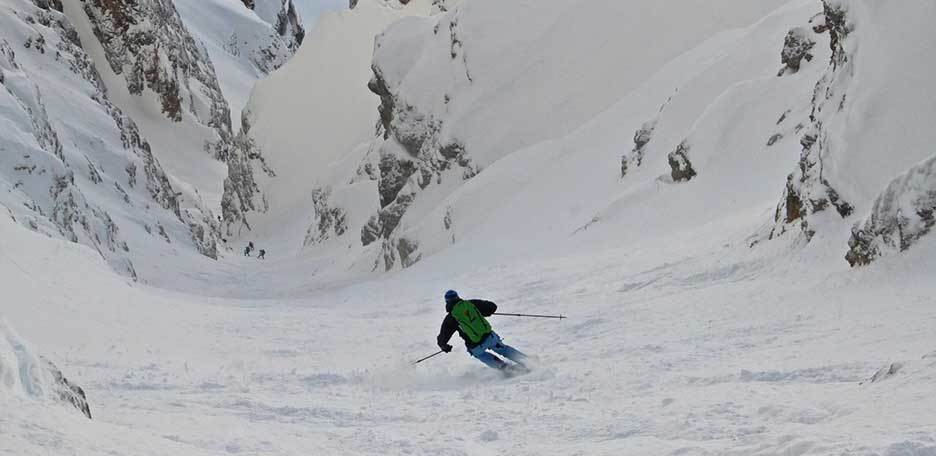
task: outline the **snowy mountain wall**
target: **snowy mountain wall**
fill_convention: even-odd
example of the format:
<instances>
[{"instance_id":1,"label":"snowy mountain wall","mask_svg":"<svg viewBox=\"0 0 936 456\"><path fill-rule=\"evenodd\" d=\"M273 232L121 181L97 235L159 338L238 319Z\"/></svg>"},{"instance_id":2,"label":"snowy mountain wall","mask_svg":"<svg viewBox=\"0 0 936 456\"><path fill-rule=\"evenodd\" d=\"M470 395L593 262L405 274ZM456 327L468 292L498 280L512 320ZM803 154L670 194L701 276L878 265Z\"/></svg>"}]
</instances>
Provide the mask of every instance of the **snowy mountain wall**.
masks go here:
<instances>
[{"instance_id":1,"label":"snowy mountain wall","mask_svg":"<svg viewBox=\"0 0 936 456\"><path fill-rule=\"evenodd\" d=\"M181 209L177 193L149 144L133 121L111 101L92 60L82 47L78 34L64 14L43 2L8 0L1 5L0 76L4 124L0 176L6 189L2 201L10 217L33 230L88 245L100 253L119 272L136 277L138 261L153 252L153 240L174 239L187 249L211 256L216 255L214 244L201 219Z\"/></svg>"},{"instance_id":2,"label":"snowy mountain wall","mask_svg":"<svg viewBox=\"0 0 936 456\"><path fill-rule=\"evenodd\" d=\"M7 124L0 142L0 179L8 189L1 200L10 216L31 229L91 246L119 272L135 278L154 279L160 267L157 257L199 255L214 259L221 253L220 219L222 195L250 192L254 168L243 164L263 157L238 154L229 105L242 107L254 82L283 63L297 50L304 32L290 2L270 1L285 20L283 28L266 22L237 1L211 3L178 1L118 2L59 2L40 0L11 0L1 3L3 27L0 33L0 97L4 97L2 115ZM223 65L223 77L215 71L213 56ZM204 7L211 7L212 15L204 15Z\"/></svg>"},{"instance_id":3,"label":"snowy mountain wall","mask_svg":"<svg viewBox=\"0 0 936 456\"><path fill-rule=\"evenodd\" d=\"M297 153L314 154L322 161L282 159L292 164L309 163L304 171L308 189L297 195L274 189L267 192L272 200L303 197L283 206L293 211L305 204L303 223L285 222L289 215L272 213L259 218L259 224L290 225L289 230L276 233L294 246L325 243L326 250L340 244L364 250L366 268L386 269L412 263L421 254L412 249L422 244L421 252L432 253L450 244L453 214L442 201L479 171L526 146L562 137L601 113L619 99L639 88L658 68L712 34L751 23L784 2L739 2L710 20L679 24L685 34L664 40L651 50L632 39L666 27L674 7L689 16L709 11L704 2L657 7L638 6L648 10L639 20L628 12L639 5L604 1L570 9L564 2L540 2L534 9L525 4L507 5L483 2L467 2L435 16L402 20L377 38L368 88L380 97L377 138L365 145L324 143L319 148L317 135L298 129L282 129L294 116L273 114L274 99L302 100L298 65L308 57L301 55L280 73L287 76L295 67L295 84L282 79L277 84L258 88L253 97L254 133L271 163ZM406 237L403 232L425 221L440 229L430 234ZM378 11L379 2L361 2L352 13L368 8ZM312 197L317 187L328 188L328 198ZM330 123L348 125L342 116L332 116ZM464 203L487 208L495 202L486 198L481 204ZM336 218L343 220L342 230L332 230ZM324 33L308 42L333 39ZM467 233L468 219L457 231ZM360 92L359 86L349 84L347 90Z\"/></svg>"},{"instance_id":4,"label":"snowy mountain wall","mask_svg":"<svg viewBox=\"0 0 936 456\"><path fill-rule=\"evenodd\" d=\"M275 178L265 173L256 173L262 191L251 198L234 199L229 206L239 210L251 231L246 231L238 224L230 231L289 245L283 251L296 252L305 240L314 217L315 193L333 185L344 187L374 135L374 115L379 100L367 90L374 36L403 15L426 15L429 10L429 1L415 1L405 6L392 6L371 0L360 2L355 9L324 14L306 38L297 56L285 66L257 85L245 114L245 121L250 127L241 144L249 154L263 154L267 165L275 171ZM347 200L349 204L368 204L368 189L358 188L331 192L332 198ZM355 220L346 220L340 227Z\"/></svg>"},{"instance_id":5,"label":"snowy mountain wall","mask_svg":"<svg viewBox=\"0 0 936 456\"><path fill-rule=\"evenodd\" d=\"M627 220L637 217L663 235L681 226L704 224L734 214L759 211L760 226L739 237L750 245L781 237L794 228L808 241L827 224L824 240L845 252L852 225L865 216L887 183L930 156L932 139L921 124L933 117L930 84L915 75L927 75L934 35L917 19L931 12L926 2L912 2L897 10L871 2L814 0L743 2L721 5L714 16L708 3L593 2L573 8L566 2L538 2L536 6L478 0L429 10L438 14L401 20L376 37L368 89L378 97L376 138L362 145L360 133L343 142L304 130L319 120L284 129L297 116L272 109L288 97L315 110L311 97L304 97L299 75L310 71L302 55L283 71L279 83L258 89L252 97L253 136L270 162L299 165L292 178L262 185L278 210L257 217L258 236L273 236L293 249L303 246L319 255L343 251L339 264L354 270L403 268L460 242L478 246L458 249L497 256L528 251L543 243L560 248L578 248L587 243L627 242L639 228ZM887 226L914 225L913 233L928 232L928 197L912 197L915 215ZM325 122L329 131L364 131L336 114ZM352 12L388 10L383 2L361 2ZM867 228L851 244L867 244L882 228ZM325 28L312 41L326 43L340 35ZM895 66L908 69L897 85L887 76ZM361 93L349 80L344 93ZM646 36L654 36L654 47L644 46Z\"/></svg>"},{"instance_id":6,"label":"snowy mountain wall","mask_svg":"<svg viewBox=\"0 0 936 456\"><path fill-rule=\"evenodd\" d=\"M243 6L239 0L175 0L175 5L184 23L195 39L203 44L211 58L223 93L230 107L232 122L236 127L253 86L257 81L286 63L298 49L304 38L305 30L291 0L259 0Z\"/></svg>"}]
</instances>

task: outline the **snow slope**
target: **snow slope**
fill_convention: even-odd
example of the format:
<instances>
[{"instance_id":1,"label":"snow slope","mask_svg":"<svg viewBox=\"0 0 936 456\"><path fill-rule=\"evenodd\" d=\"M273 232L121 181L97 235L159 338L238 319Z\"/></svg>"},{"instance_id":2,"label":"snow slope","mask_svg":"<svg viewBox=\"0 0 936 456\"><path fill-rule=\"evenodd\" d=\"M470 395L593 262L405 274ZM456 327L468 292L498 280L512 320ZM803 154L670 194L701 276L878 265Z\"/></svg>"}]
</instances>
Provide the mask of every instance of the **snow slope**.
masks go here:
<instances>
[{"instance_id":1,"label":"snow slope","mask_svg":"<svg viewBox=\"0 0 936 456\"><path fill-rule=\"evenodd\" d=\"M294 253L299 249L312 217L312 191L346 175L357 166L361 152L357 148L364 147L373 135L374 125L372 121L377 104L376 98L367 91L374 36L390 24L404 15L427 14L429 7L427 1L415 1L405 7L393 7L369 0L359 4L355 9L324 13L307 36L296 57L283 68L258 84L252 95L248 108L251 127L250 134L276 174L274 179L261 178L261 186L270 206L268 215L260 218L251 217L254 230L248 235L275 243L273 250L279 253Z\"/></svg>"},{"instance_id":2,"label":"snow slope","mask_svg":"<svg viewBox=\"0 0 936 456\"><path fill-rule=\"evenodd\" d=\"M284 6L282 1L272 0L262 0L255 3L255 11L250 10L239 0L176 0L175 4L184 22L195 38L205 46L218 75L221 88L230 107L232 125L237 125L241 113L256 82L284 64L295 52L301 43L301 37L304 33L299 23L300 39L288 34L294 31L286 30L288 36L281 36L277 31L277 18Z\"/></svg>"},{"instance_id":3,"label":"snow slope","mask_svg":"<svg viewBox=\"0 0 936 456\"><path fill-rule=\"evenodd\" d=\"M534 169L552 165L551 159L531 158L545 153L528 151L525 158L517 158L525 147L560 138L617 103L628 106L614 117L627 137L637 117L641 123L675 90L696 74L719 64L719 43L702 49L666 74L648 81L657 69L715 32L749 24L783 2L737 2L712 13L704 2L669 5L687 17L713 17L669 26L670 10L651 6L641 18L627 13L634 6L611 2L575 7L559 1L504 6L491 2L474 2L441 15L403 20L379 37L373 63L386 87L394 117L381 131L392 131L392 139L379 138L359 147L367 125L329 110L327 123L310 121L293 110L264 107L288 104L313 112L315 95L305 90L307 69L302 66L314 57L305 53L253 94L251 132L275 169L292 169L272 180L264 193L277 209L257 216L260 227L250 235L280 247L283 254L309 244L310 232L320 231L311 244L324 244L312 254L334 252L341 257L334 269L368 271L379 265L391 268L402 263L401 238L419 245L416 255L430 255L472 231L477 218L467 211L484 212L505 202L503 195L512 193L521 175L532 179ZM563 155L580 163L580 176L592 176L608 168L603 188L565 192L566 183L582 181L559 168L539 180L548 188L537 194L546 205L563 193L578 200L617 193L612 167L618 158L582 158L588 151L575 150ZM488 191L459 209L445 201L457 187L476 188L462 181L504 157L512 157L502 174L511 178L484 177ZM703 87L696 94L695 117L733 81L742 80L748 72L717 81L715 88ZM341 81L347 88L332 94L357 93L362 102L343 96L342 109L374 107L374 98L360 89L360 81ZM679 28L650 50L634 39L665 27ZM775 56L761 54L754 68L762 74L775 73ZM383 241L362 247L363 230L377 224ZM491 230L507 225L524 237L531 231L521 224L486 221ZM357 131L352 140L334 141L345 134L315 134L314 126L322 124L329 132ZM522 217L533 213L554 219L551 206L512 214ZM320 26L308 46L335 34ZM726 32L718 43L741 41L740 32ZM584 214L566 234L588 221L595 214ZM458 158L446 158L445 148L464 151ZM729 74L750 63L742 60L723 72ZM321 230L337 224L329 219L344 221L344 230ZM474 61L467 64L476 81L468 81L463 57ZM363 2L352 14L375 6L373 2ZM769 35L754 31L769 44L775 46ZM461 57L451 58L457 40ZM458 218L455 229L442 220ZM317 188L329 196L311 198ZM552 230L534 228L533 233L541 234ZM519 26L511 17L525 18ZM414 228L428 233L408 234ZM489 242L503 237L484 236ZM323 216L324 211L342 216Z\"/></svg>"},{"instance_id":4,"label":"snow slope","mask_svg":"<svg viewBox=\"0 0 936 456\"><path fill-rule=\"evenodd\" d=\"M933 364L932 309L932 241L894 262L892 257L865 270L829 272L823 255L764 254L730 242L751 226L728 220L656 241L553 259L504 261L471 268L429 259L383 280L298 297L263 300L210 300L129 285L114 277L93 253L72 244L54 244L3 221L3 276L22 278L6 284L5 317L86 387L96 418L90 422L69 410L3 397L1 453L23 455L71 452L90 455L118 453L199 455L228 453L301 455L310 453L347 454L806 454L900 455L933 452ZM497 301L503 310L565 313L571 318L562 322L493 318L494 327L512 344L540 358L533 374L504 381L458 349L413 368L407 362L430 353L441 314L441 284ZM243 279L267 287L254 259L245 259ZM304 281L302 272L274 266L277 274L294 283ZM897 374L866 383L879 370L896 364ZM26 278L9 260L15 260L36 283Z\"/></svg>"},{"instance_id":5,"label":"snow slope","mask_svg":"<svg viewBox=\"0 0 936 456\"><path fill-rule=\"evenodd\" d=\"M371 48L369 33L403 12L363 0L354 10L327 17L292 62L252 94L250 132L277 174L261 182L271 210L249 215L254 231L243 236L269 251L267 260L229 255L208 269L169 260L159 263L172 288L153 288L115 276L92 249L34 234L0 217L0 269L5 297L0 316L87 391L95 420L28 396L0 393L0 454L350 454L827 455L936 455L934 289L936 239L929 235L933 189L927 125L933 118L930 81L933 5L923 0L907 0L897 8L872 0L792 0L774 5L727 1L731 15L702 2L627 2L660 15L634 21L612 1L494 3L469 0L443 14L397 22ZM433 352L446 288L497 302L502 311L568 315L564 321L492 317L493 326L507 342L537 357L533 373L506 380L457 349L413 367L409 362ZM557 63L589 61L580 48L604 32L617 34L590 64L629 69L626 60L605 61L632 51L648 64L628 76ZM862 231L880 251L866 267L852 268L842 257ZM780 63L791 29L795 38L815 42L796 72ZM363 228L374 213L396 224L362 246ZM644 44L662 25L673 25L655 55ZM371 71L365 48L375 51L374 97L363 91ZM601 28L616 17L635 22L634 28ZM862 144L888 144L884 155ZM465 61L474 81L464 84ZM338 45L354 53L325 52Z\"/></svg>"}]
</instances>

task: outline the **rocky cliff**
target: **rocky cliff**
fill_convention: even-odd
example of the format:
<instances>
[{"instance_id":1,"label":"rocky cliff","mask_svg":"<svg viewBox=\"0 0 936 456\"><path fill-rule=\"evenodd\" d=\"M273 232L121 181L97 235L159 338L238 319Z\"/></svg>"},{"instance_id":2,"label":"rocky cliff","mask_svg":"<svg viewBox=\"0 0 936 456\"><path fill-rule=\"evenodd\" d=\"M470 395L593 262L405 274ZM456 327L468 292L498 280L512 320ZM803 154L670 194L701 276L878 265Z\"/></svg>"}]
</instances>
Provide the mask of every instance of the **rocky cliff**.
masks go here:
<instances>
[{"instance_id":1,"label":"rocky cliff","mask_svg":"<svg viewBox=\"0 0 936 456\"><path fill-rule=\"evenodd\" d=\"M54 2L11 0L4 3L3 25L0 40L0 92L5 108L1 114L8 126L0 147L7 151L0 155L0 178L9 189L2 198L10 216L32 229L87 245L95 249L119 271L137 278L135 262L150 237L158 239L159 233L169 233L203 254L212 257L217 254L214 239L204 233L212 225L180 207L177 194L148 142L132 120L110 101L91 59L85 51L75 29Z\"/></svg>"}]
</instances>

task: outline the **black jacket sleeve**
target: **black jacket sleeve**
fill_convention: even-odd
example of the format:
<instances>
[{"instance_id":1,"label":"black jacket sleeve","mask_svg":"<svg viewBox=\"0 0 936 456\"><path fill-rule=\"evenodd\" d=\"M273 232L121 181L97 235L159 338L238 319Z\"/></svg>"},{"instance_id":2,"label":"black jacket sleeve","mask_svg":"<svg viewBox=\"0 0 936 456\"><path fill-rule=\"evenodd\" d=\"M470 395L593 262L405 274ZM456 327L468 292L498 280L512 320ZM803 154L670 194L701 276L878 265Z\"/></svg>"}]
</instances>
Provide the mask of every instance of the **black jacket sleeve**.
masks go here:
<instances>
[{"instance_id":1,"label":"black jacket sleeve","mask_svg":"<svg viewBox=\"0 0 936 456\"><path fill-rule=\"evenodd\" d=\"M456 319L450 315L446 315L446 316L443 320L437 340L437 344L441 347L447 344L451 338L458 328L458 323Z\"/></svg>"},{"instance_id":2,"label":"black jacket sleeve","mask_svg":"<svg viewBox=\"0 0 936 456\"><path fill-rule=\"evenodd\" d=\"M473 299L471 301L482 315L483 317L488 317L495 313L497 309L497 305L493 302L484 300Z\"/></svg>"}]
</instances>

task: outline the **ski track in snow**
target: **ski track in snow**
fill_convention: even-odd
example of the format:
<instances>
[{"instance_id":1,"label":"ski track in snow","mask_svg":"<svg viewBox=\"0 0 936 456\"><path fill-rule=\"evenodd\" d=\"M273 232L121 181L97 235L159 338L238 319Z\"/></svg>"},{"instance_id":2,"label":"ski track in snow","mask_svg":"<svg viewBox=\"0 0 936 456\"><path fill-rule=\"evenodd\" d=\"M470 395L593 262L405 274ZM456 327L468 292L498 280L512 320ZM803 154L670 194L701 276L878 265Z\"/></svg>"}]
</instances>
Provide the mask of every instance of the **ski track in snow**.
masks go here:
<instances>
[{"instance_id":1,"label":"ski track in snow","mask_svg":"<svg viewBox=\"0 0 936 456\"><path fill-rule=\"evenodd\" d=\"M487 271L455 275L446 280L470 296L491 298L510 311L565 313L568 321L493 318L496 330L510 343L538 358L534 372L507 380L473 360L461 348L413 367L409 362L431 351L443 308L433 277L407 271L385 279L307 296L262 301L196 297L143 289L172 304L171 316L156 322L125 320L126 328L101 328L114 343L104 351L48 346L88 391L99 425L140 433L178 448L179 454L851 454L927 455L934 451L931 393L936 362L920 358L935 348L931 328L936 317L929 285L896 266L877 272L893 279L868 286L852 274L810 275L808 254L754 260L748 248L727 248L715 241L690 251L661 244L553 259L492 265ZM12 444L0 445L0 453L22 454L19 445L47 448L56 440L61 448L82 443L62 431L15 417L0 417L0 428L16 427ZM895 360L907 363L898 377L864 385L876 370ZM140 325L169 337L130 343ZM274 260L255 268L270 274L290 274ZM74 450L79 454L103 454L110 441ZM229 260L249 271L255 258Z\"/></svg>"}]
</instances>

